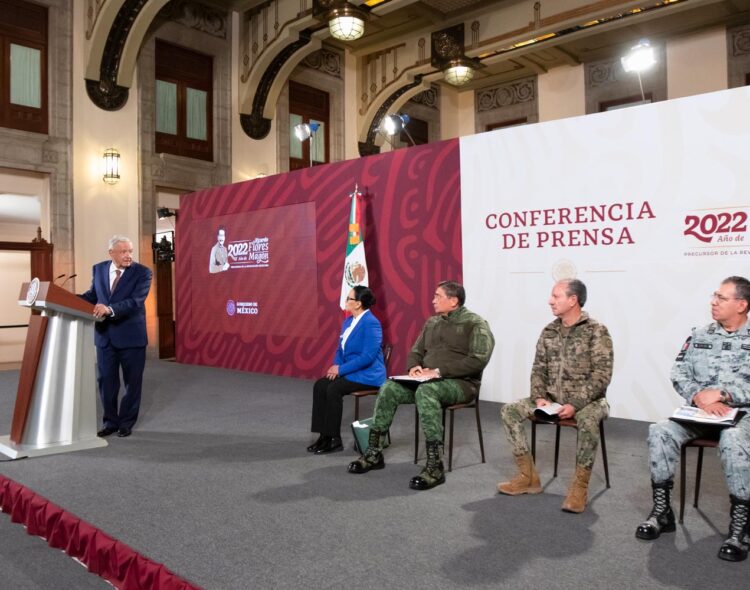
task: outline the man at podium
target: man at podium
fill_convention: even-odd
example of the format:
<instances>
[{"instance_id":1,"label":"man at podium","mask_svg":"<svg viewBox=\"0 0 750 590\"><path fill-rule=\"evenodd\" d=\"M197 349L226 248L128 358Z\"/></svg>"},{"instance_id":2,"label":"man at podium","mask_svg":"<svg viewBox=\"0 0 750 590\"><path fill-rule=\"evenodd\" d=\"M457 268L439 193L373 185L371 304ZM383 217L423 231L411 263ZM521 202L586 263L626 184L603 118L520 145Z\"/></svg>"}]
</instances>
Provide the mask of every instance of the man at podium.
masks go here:
<instances>
[{"instance_id":1,"label":"man at podium","mask_svg":"<svg viewBox=\"0 0 750 590\"><path fill-rule=\"evenodd\" d=\"M139 410L147 340L144 302L149 292L152 274L148 268L133 261L133 242L127 237L116 235L109 240L109 254L111 259L94 265L91 288L79 296L94 305L94 316L104 319L95 325L95 342L97 354L98 388L103 407L103 428L96 433L102 438L115 433L120 437L129 436L137 419ZM118 406L120 385L120 370L124 381L125 393Z\"/></svg>"}]
</instances>

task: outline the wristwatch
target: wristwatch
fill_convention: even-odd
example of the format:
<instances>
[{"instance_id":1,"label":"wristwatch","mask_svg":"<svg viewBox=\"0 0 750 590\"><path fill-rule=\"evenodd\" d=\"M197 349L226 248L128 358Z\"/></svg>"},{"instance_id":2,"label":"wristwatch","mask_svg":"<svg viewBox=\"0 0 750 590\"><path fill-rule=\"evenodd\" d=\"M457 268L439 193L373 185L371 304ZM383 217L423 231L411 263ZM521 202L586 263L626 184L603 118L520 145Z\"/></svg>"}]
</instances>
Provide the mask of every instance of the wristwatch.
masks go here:
<instances>
[{"instance_id":1,"label":"wristwatch","mask_svg":"<svg viewBox=\"0 0 750 590\"><path fill-rule=\"evenodd\" d=\"M727 404L731 401L731 397L729 393L725 390L721 389L723 390L720 390L720 402L726 404Z\"/></svg>"}]
</instances>

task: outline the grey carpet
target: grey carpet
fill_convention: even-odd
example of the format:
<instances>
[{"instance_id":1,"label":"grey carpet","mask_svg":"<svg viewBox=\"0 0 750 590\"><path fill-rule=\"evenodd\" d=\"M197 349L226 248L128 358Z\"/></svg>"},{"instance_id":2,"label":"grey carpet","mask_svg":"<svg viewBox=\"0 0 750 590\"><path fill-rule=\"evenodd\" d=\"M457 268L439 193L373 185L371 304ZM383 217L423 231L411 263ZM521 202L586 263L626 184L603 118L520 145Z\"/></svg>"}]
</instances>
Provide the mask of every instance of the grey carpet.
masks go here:
<instances>
[{"instance_id":1,"label":"grey carpet","mask_svg":"<svg viewBox=\"0 0 750 590\"><path fill-rule=\"evenodd\" d=\"M149 361L146 371L141 419L130 439L111 438L107 448L0 464L0 472L25 485L195 583L209 589L276 588L534 588L679 588L746 587L750 561L734 565L715 558L727 527L729 502L718 459L707 451L700 510L688 506L685 525L654 543L639 542L632 533L650 509L644 423L611 419L606 424L612 488L606 491L600 457L592 478L590 507L580 516L559 511L573 467L575 433L563 430L560 476L552 479L553 427L539 427L538 462L546 491L541 495L515 498L496 495L495 484L513 473L512 459L498 420L499 404L481 403L488 464L481 464L472 411L457 412L454 470L445 485L422 493L408 490L408 479L419 471L413 464L413 406L400 407L392 430L393 444L386 452L387 469L355 477L345 471L353 457L350 432L344 432L347 451L325 456L308 455L311 381ZM0 373L0 434L9 430L18 371ZM78 588L79 565L49 563L58 587ZM31 560L17 563L13 588L41 588ZM14 543L0 542L0 563L15 563ZM352 419L353 401L345 401L345 421ZM40 541L35 545L54 553Z\"/></svg>"}]
</instances>

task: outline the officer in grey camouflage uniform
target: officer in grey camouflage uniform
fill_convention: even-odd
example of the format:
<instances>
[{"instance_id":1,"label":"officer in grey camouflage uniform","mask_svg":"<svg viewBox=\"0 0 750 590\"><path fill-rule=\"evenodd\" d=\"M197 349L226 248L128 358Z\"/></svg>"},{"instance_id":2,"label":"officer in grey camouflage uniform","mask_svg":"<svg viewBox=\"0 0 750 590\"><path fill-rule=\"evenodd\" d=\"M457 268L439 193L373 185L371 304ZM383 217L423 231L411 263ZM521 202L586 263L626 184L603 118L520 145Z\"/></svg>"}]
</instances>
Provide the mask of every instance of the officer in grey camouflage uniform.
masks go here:
<instances>
[{"instance_id":1,"label":"officer in grey camouflage uniform","mask_svg":"<svg viewBox=\"0 0 750 590\"><path fill-rule=\"evenodd\" d=\"M382 436L390 427L398 406L402 404L416 404L427 446L427 464L420 474L410 479L410 488L418 490L426 490L445 482L444 469L441 458L443 436L442 405L469 402L478 395L482 372L489 361L494 347L494 338L486 321L464 307L465 293L463 286L453 281L444 281L437 286L432 302L436 315L427 320L407 359L408 374L412 377L431 380L424 383L387 381L380 389L376 402L373 420L369 434L369 446L365 454L349 465L349 472L359 474L385 467L381 444Z\"/></svg>"},{"instance_id":2,"label":"officer in grey camouflage uniform","mask_svg":"<svg viewBox=\"0 0 750 590\"><path fill-rule=\"evenodd\" d=\"M553 288L549 303L556 319L545 327L537 343L536 352L531 374L531 392L529 398L506 404L501 411L501 418L518 467L518 472L512 480L498 483L497 489L500 493L512 495L541 493L542 489L529 449L523 423L539 408L555 402L563 406L558 413L560 419L576 418L578 429L576 468L575 475L562 507L564 511L579 513L585 510L589 481L599 442L599 423L608 416L609 410L605 395L612 376L613 360L613 345L608 329L581 310L587 299L586 287L580 280L560 280Z\"/></svg>"},{"instance_id":3,"label":"officer in grey camouflage uniform","mask_svg":"<svg viewBox=\"0 0 750 590\"><path fill-rule=\"evenodd\" d=\"M678 355L671 371L672 386L688 403L716 416L722 416L734 407L748 409L750 405L750 326L747 321L750 302L750 283L746 278L733 276L724 280L711 299L712 324L701 328L695 328ZM663 533L675 531L675 517L669 502L676 465L683 444L696 438L719 436L719 451L730 495L731 509L729 536L720 547L718 558L730 561L744 561L750 548L749 516L750 512L750 413L735 426L718 431L716 426L679 423L669 420L650 426L648 441L654 506L647 520L637 527L636 537L648 540L656 539Z\"/></svg>"}]
</instances>

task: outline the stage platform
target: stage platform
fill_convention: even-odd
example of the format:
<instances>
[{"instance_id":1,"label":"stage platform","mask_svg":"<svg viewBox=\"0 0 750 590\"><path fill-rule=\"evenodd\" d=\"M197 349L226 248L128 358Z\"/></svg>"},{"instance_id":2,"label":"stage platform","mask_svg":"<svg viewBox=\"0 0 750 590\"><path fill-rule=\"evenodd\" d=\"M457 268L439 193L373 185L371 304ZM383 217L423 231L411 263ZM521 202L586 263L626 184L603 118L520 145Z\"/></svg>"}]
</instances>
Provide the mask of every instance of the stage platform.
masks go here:
<instances>
[{"instance_id":1,"label":"stage platform","mask_svg":"<svg viewBox=\"0 0 750 590\"><path fill-rule=\"evenodd\" d=\"M539 427L538 462L545 491L537 496L507 497L496 494L495 483L512 475L514 464L499 421L499 403L481 403L487 463L481 464L472 411L457 412L454 471L448 474L446 484L427 492L410 491L407 481L420 470L413 463L414 406L400 407L392 432L393 446L386 451L386 470L351 476L345 468L354 457L351 433L343 430L347 451L315 457L304 450L313 438L309 431L312 382L150 360L146 369L141 417L131 438L111 437L107 448L0 463L0 474L30 489L196 585L208 589L287 588L596 588L680 588L745 587L750 561L733 565L715 558L728 524L729 500L717 456L706 452L700 508L687 507L685 525L651 544L634 539L634 529L650 510L650 489L646 451L647 423L610 419L605 423L612 487L606 490L600 456L593 471L590 508L580 516L559 510L573 470L575 435L569 428L563 431L559 478L552 479L554 427ZM12 588L105 588L106 583L37 538L26 537L23 528L3 513L0 517L0 566L11 574ZM0 435L9 431L19 371L0 372ZM345 423L352 420L353 401L345 400ZM689 484L691 493L696 456L691 455ZM364 402L364 416L371 412L371 402Z\"/></svg>"}]
</instances>

